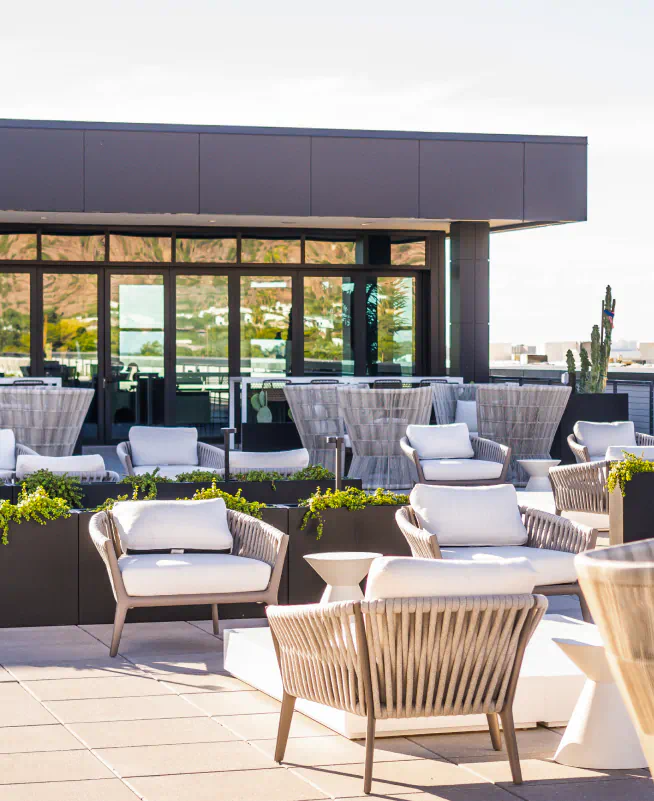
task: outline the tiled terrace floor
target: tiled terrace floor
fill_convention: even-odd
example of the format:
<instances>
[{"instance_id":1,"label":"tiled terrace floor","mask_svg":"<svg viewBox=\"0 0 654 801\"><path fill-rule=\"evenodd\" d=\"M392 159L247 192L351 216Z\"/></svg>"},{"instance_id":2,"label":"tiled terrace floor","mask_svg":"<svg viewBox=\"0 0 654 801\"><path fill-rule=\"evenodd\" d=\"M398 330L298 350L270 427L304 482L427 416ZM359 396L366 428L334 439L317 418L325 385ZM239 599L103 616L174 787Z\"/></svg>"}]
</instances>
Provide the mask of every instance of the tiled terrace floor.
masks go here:
<instances>
[{"instance_id":1,"label":"tiled terrace floor","mask_svg":"<svg viewBox=\"0 0 654 801\"><path fill-rule=\"evenodd\" d=\"M279 704L223 672L222 642L211 634L210 623L127 624L118 659L108 658L109 626L0 630L0 789L1 801L125 801L142 798L153 801L308 801L315 799L362 799L363 744L349 741L296 713L284 767L277 766L272 759ZM379 740L375 757L375 781L371 798L462 801L646 801L654 798L654 787L646 771L594 771L569 768L551 762L561 732L543 727L518 733L525 782L521 787L512 786L505 752L494 753L487 733L433 735ZM558 599L556 611L577 614L570 599Z\"/></svg>"}]
</instances>

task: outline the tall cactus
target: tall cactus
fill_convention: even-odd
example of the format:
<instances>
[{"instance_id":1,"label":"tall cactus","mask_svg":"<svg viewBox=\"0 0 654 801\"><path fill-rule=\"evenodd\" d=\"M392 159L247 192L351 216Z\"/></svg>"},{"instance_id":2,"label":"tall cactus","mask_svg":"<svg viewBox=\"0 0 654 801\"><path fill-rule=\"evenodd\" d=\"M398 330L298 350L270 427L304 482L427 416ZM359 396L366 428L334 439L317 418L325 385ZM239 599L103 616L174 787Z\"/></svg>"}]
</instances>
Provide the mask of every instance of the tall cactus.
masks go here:
<instances>
[{"instance_id":1,"label":"tall cactus","mask_svg":"<svg viewBox=\"0 0 654 801\"><path fill-rule=\"evenodd\" d=\"M605 391L610 357L615 308L615 299L613 299L611 287L607 285L605 297L602 303L601 320L600 325L593 326L591 337L591 352L590 356L585 348L580 349L580 377L577 384L578 392L589 394L601 394ZM568 370L570 365L568 360Z\"/></svg>"}]
</instances>

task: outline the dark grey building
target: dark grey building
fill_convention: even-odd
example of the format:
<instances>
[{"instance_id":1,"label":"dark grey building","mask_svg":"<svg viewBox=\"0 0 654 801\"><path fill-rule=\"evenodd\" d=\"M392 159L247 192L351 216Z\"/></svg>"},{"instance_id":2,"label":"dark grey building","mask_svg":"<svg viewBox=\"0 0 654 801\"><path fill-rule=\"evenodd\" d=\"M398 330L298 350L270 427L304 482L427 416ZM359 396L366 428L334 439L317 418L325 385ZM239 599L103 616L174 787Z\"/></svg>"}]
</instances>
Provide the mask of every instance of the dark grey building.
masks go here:
<instances>
[{"instance_id":1,"label":"dark grey building","mask_svg":"<svg viewBox=\"0 0 654 801\"><path fill-rule=\"evenodd\" d=\"M84 432L87 439L110 442L122 437L133 422L195 424L210 438L224 420L228 377L300 375L463 375L466 380L484 381L488 376L489 242L490 233L586 219L586 138L59 122L0 121L0 374L60 375L65 383L96 386L96 403Z\"/></svg>"}]
</instances>

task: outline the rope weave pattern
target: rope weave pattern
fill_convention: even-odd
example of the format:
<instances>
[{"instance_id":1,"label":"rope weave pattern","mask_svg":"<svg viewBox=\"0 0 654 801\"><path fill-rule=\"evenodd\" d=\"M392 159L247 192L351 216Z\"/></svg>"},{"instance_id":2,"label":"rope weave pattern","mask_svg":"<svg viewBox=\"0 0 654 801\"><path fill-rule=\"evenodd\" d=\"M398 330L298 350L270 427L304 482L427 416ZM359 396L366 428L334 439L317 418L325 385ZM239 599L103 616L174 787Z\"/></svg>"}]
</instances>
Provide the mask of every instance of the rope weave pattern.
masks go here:
<instances>
[{"instance_id":1,"label":"rope weave pattern","mask_svg":"<svg viewBox=\"0 0 654 801\"><path fill-rule=\"evenodd\" d=\"M228 523L233 539L232 555L250 558L265 562L274 567L282 540L282 532L267 523L240 512L227 510Z\"/></svg>"},{"instance_id":2,"label":"rope weave pattern","mask_svg":"<svg viewBox=\"0 0 654 801\"><path fill-rule=\"evenodd\" d=\"M286 385L283 390L303 445L309 452L310 464L319 464L333 472L335 468L335 448L326 445L325 436L344 436L345 430L339 399L339 385L320 384L304 386L298 385Z\"/></svg>"},{"instance_id":3,"label":"rope weave pattern","mask_svg":"<svg viewBox=\"0 0 654 801\"><path fill-rule=\"evenodd\" d=\"M420 529L415 523L415 519L411 507L403 507L396 511L395 517L397 524L408 543L413 557L431 559L437 559L442 557L435 537L423 529Z\"/></svg>"},{"instance_id":4,"label":"rope weave pattern","mask_svg":"<svg viewBox=\"0 0 654 801\"><path fill-rule=\"evenodd\" d=\"M526 547L553 550L576 554L594 547L592 536L593 529L546 512L528 507L520 507L524 525L527 530L528 536Z\"/></svg>"},{"instance_id":5,"label":"rope weave pattern","mask_svg":"<svg viewBox=\"0 0 654 801\"><path fill-rule=\"evenodd\" d=\"M610 467L608 462L604 461L581 463L551 468L549 474L554 496L555 506L558 510L608 514L609 508L609 497L607 487L607 478Z\"/></svg>"}]
</instances>

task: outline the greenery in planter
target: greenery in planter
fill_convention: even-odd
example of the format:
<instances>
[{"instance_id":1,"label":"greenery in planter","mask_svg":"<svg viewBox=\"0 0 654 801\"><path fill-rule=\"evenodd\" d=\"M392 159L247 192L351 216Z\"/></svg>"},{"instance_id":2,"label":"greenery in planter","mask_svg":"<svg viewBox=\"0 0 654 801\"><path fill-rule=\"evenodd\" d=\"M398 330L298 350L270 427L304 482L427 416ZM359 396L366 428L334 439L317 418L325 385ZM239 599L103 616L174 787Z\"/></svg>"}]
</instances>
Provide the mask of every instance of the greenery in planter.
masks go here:
<instances>
[{"instance_id":1,"label":"greenery in planter","mask_svg":"<svg viewBox=\"0 0 654 801\"><path fill-rule=\"evenodd\" d=\"M410 502L408 495L395 493L381 488L376 489L374 493L368 494L364 490L353 487L349 487L344 490L333 490L329 488L323 493L318 489L307 499L301 500L298 505L309 508L303 519L301 529L305 528L311 518L318 521L317 530L317 540L323 536L324 523L321 512L327 509L345 508L351 511L361 510L369 506L395 506L406 505Z\"/></svg>"},{"instance_id":2,"label":"greenery in planter","mask_svg":"<svg viewBox=\"0 0 654 801\"><path fill-rule=\"evenodd\" d=\"M218 488L214 479L210 488L201 489L197 490L193 496L192 500L202 500L218 498L222 498L225 502L226 507L231 510L238 511L256 518L262 519L262 510L267 505L259 502L248 502L241 494L240 488L235 495L229 494Z\"/></svg>"},{"instance_id":3,"label":"greenery in planter","mask_svg":"<svg viewBox=\"0 0 654 801\"><path fill-rule=\"evenodd\" d=\"M50 498L60 498L66 501L71 508L80 508L83 496L83 492L79 478L66 474L55 474L46 469L42 469L28 475L21 483L23 492L28 494L35 492L40 486Z\"/></svg>"},{"instance_id":4,"label":"greenery in planter","mask_svg":"<svg viewBox=\"0 0 654 801\"><path fill-rule=\"evenodd\" d=\"M613 463L608 475L607 482L607 488L611 494L619 485L623 498L625 495L626 485L636 473L650 473L654 472L654 463L636 455L629 453L625 453L625 457L623 461Z\"/></svg>"},{"instance_id":5,"label":"greenery in planter","mask_svg":"<svg viewBox=\"0 0 654 801\"><path fill-rule=\"evenodd\" d=\"M311 465L291 474L283 474L276 471L251 470L247 472L235 473L230 473L230 481L251 482L270 481L274 485L275 481L334 480L335 474L320 465ZM200 483L216 481L216 474L210 471L202 470L195 470L178 474L177 480L181 482L195 482Z\"/></svg>"},{"instance_id":6,"label":"greenery in planter","mask_svg":"<svg viewBox=\"0 0 654 801\"><path fill-rule=\"evenodd\" d=\"M157 495L157 483L172 483L171 479L159 474L159 469L157 466L153 471L137 475L129 475L122 478L119 483L132 485L134 495L133 500L137 500L139 494L148 499L154 499Z\"/></svg>"},{"instance_id":7,"label":"greenery in planter","mask_svg":"<svg viewBox=\"0 0 654 801\"><path fill-rule=\"evenodd\" d=\"M616 300L612 296L611 286L607 286L602 306L600 325L593 326L591 334L591 351L590 356L585 348L580 348L580 374L579 379L576 383L576 391L585 394L603 394L606 388L608 367L610 357ZM568 350L566 356L568 373L574 373L576 368L572 352Z\"/></svg>"},{"instance_id":8,"label":"greenery in planter","mask_svg":"<svg viewBox=\"0 0 654 801\"><path fill-rule=\"evenodd\" d=\"M15 505L6 500L0 502L0 533L2 544L8 545L8 530L11 522L19 524L25 521L33 521L41 525L45 525L47 521L51 521L63 518L70 517L70 506L65 499L57 497L50 497L43 487L40 486L28 493L24 486Z\"/></svg>"}]
</instances>

